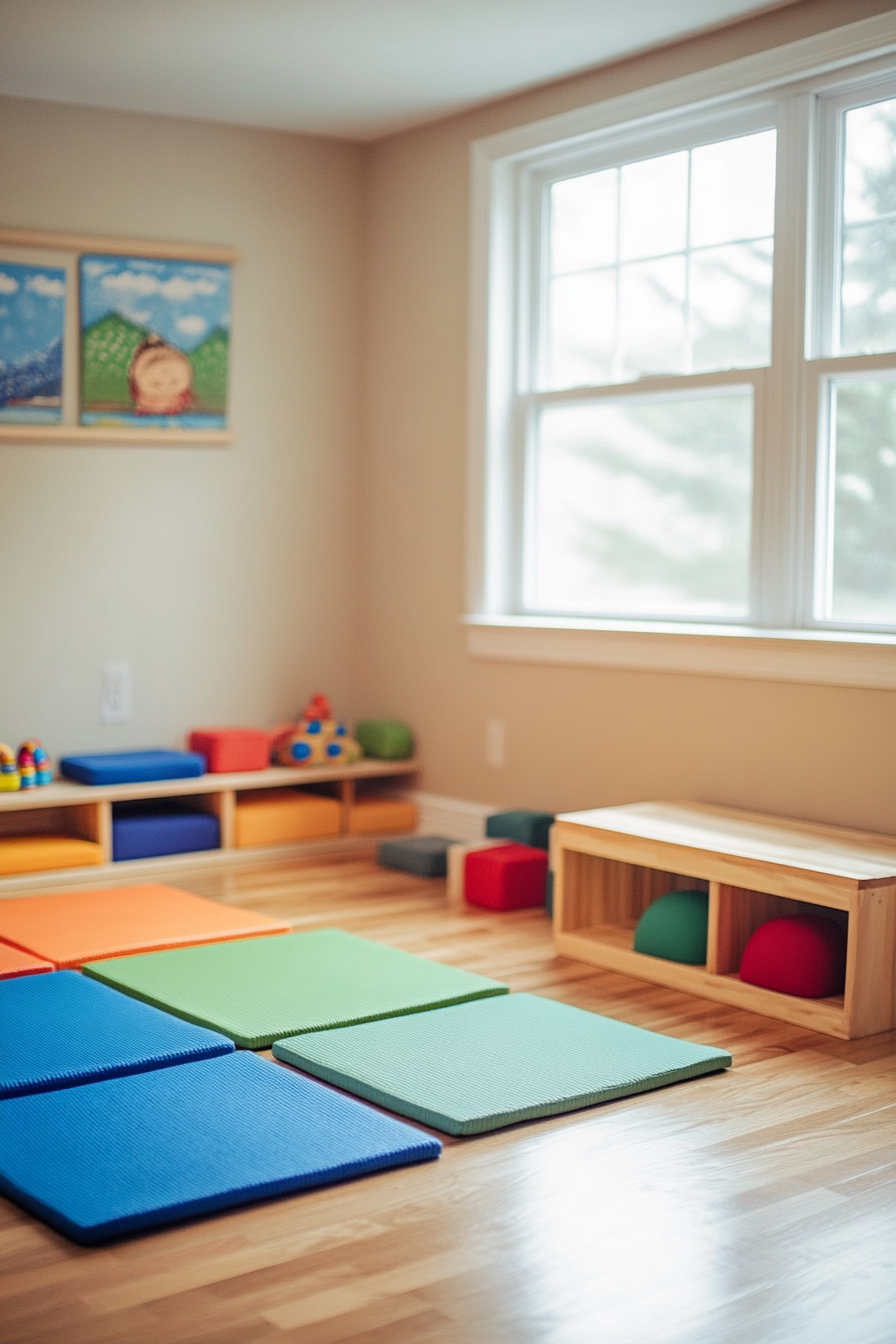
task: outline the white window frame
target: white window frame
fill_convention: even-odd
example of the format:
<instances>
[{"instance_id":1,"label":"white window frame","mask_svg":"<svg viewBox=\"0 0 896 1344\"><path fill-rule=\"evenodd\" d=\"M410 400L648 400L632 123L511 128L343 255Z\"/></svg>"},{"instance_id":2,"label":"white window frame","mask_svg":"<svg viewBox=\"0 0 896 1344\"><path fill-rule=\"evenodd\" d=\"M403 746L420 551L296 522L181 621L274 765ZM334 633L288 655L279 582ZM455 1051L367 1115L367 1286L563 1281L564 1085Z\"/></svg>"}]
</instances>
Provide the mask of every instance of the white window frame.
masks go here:
<instances>
[{"instance_id":1,"label":"white window frame","mask_svg":"<svg viewBox=\"0 0 896 1344\"><path fill-rule=\"evenodd\" d=\"M896 688L896 633L836 626L814 619L812 580L816 557L816 446L827 381L834 374L896 368L896 355L833 358L821 300L807 313L807 275L820 275L831 258L835 236L825 227L831 211L810 217L810 186L820 174L817 146L834 127L844 84L867 78L870 90L896 63L896 16L892 12L827 33L473 143L471 192L469 498L467 645L473 656L514 660L644 668ZM754 624L715 625L519 615L519 579L514 568L522 510L523 453L517 380L533 336L520 318L534 277L522 269L529 179L567 156L570 164L600 152L601 139L612 137L616 163L623 141L681 146L684 129L712 125L712 139L724 139L728 122L747 129L778 123L779 137L775 246L773 349L789 353L769 368L650 380L650 392L717 383L752 383L755 390L754 527L753 540ZM817 188L830 194L836 184L822 178Z\"/></svg>"}]
</instances>

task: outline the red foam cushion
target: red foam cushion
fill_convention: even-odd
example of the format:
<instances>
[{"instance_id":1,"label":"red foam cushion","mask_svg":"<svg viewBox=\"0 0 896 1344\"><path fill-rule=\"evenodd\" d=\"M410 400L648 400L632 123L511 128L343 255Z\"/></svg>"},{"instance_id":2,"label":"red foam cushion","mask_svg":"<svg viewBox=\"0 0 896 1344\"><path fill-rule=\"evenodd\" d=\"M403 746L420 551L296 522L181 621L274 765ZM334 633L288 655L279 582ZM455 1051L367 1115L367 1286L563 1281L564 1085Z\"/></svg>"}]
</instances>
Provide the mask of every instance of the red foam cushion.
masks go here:
<instances>
[{"instance_id":1,"label":"red foam cushion","mask_svg":"<svg viewBox=\"0 0 896 1344\"><path fill-rule=\"evenodd\" d=\"M269 735L263 730L235 728L210 728L192 731L189 738L189 749L206 756L208 773L225 773L265 769L270 763Z\"/></svg>"},{"instance_id":2,"label":"red foam cushion","mask_svg":"<svg viewBox=\"0 0 896 1344\"><path fill-rule=\"evenodd\" d=\"M847 939L846 930L824 916L807 914L775 919L763 924L754 932L746 946L740 968L740 978L749 984L810 999L842 994L844 989Z\"/></svg>"},{"instance_id":3,"label":"red foam cushion","mask_svg":"<svg viewBox=\"0 0 896 1344\"><path fill-rule=\"evenodd\" d=\"M548 857L545 851L517 842L469 852L465 857L464 876L464 894L468 902L483 908L498 910L510 910L543 905L545 900Z\"/></svg>"}]
</instances>

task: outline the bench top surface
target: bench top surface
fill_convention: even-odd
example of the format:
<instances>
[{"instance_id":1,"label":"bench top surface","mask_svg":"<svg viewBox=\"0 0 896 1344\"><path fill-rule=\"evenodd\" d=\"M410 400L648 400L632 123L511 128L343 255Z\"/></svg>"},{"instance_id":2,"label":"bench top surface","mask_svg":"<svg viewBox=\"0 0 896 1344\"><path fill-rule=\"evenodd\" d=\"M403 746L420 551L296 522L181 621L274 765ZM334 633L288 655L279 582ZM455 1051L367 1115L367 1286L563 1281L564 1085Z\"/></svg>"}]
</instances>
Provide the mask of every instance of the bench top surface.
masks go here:
<instances>
[{"instance_id":1,"label":"bench top surface","mask_svg":"<svg viewBox=\"0 0 896 1344\"><path fill-rule=\"evenodd\" d=\"M788 868L834 875L874 885L890 880L896 883L896 837L880 835L819 824L687 802L648 802L560 814L558 837L562 841L576 834L566 827L580 828L723 856L762 862Z\"/></svg>"}]
</instances>

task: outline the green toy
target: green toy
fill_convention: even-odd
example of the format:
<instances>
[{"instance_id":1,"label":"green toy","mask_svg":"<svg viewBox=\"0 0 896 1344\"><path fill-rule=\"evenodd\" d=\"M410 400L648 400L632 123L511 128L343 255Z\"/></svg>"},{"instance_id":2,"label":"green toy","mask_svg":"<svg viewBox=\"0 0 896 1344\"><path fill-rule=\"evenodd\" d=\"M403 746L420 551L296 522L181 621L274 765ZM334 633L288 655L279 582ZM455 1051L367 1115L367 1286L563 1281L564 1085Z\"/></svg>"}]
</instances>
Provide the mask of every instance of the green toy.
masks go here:
<instances>
[{"instance_id":1,"label":"green toy","mask_svg":"<svg viewBox=\"0 0 896 1344\"><path fill-rule=\"evenodd\" d=\"M396 760L410 758L413 753L413 738L410 728L399 721L370 719L359 722L355 730L355 738L366 756L387 760Z\"/></svg>"},{"instance_id":2,"label":"green toy","mask_svg":"<svg viewBox=\"0 0 896 1344\"><path fill-rule=\"evenodd\" d=\"M670 891L652 903L640 918L634 937L634 951L690 965L703 965L706 961L708 914L708 893L700 890Z\"/></svg>"}]
</instances>

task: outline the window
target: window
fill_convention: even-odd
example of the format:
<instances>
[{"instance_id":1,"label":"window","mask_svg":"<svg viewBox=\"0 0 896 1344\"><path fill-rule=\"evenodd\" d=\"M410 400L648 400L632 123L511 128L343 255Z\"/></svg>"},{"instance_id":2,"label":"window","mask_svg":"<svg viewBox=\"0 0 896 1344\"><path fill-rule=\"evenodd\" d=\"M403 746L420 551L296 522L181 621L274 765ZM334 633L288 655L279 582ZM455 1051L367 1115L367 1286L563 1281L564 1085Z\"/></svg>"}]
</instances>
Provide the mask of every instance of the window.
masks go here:
<instances>
[{"instance_id":1,"label":"window","mask_svg":"<svg viewBox=\"0 0 896 1344\"><path fill-rule=\"evenodd\" d=\"M548 126L499 138L479 149L479 217L488 242L473 277L485 296L473 349L473 435L484 443L473 505L485 522L473 556L474 612L507 620L723 631L851 632L851 638L888 640L896 634L896 73L880 58L812 77L810 56L793 56L788 78L687 103L662 90L639 118L637 94L593 110L598 125L586 130L586 112L575 114L577 134L551 138Z\"/></svg>"}]
</instances>

